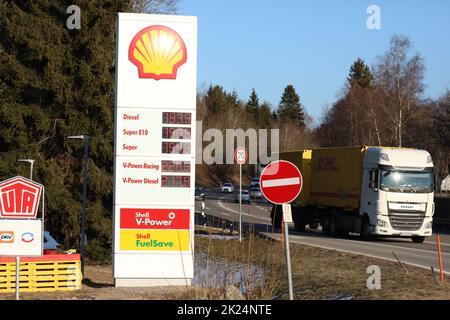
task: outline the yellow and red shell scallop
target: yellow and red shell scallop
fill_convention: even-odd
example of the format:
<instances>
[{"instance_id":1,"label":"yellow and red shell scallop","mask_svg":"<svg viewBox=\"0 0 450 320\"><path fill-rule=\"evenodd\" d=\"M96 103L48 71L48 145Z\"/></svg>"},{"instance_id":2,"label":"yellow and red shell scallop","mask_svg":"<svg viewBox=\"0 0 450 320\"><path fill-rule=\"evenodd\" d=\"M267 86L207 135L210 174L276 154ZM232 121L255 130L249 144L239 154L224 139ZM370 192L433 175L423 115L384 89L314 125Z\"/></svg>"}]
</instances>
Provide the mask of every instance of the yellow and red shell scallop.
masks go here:
<instances>
[{"instance_id":1,"label":"yellow and red shell scallop","mask_svg":"<svg viewBox=\"0 0 450 320\"><path fill-rule=\"evenodd\" d=\"M187 50L184 42L177 32L167 27L158 25L154 25L145 28L135 35L129 47L129 60L137 66L140 78L149 78L157 80L164 79L176 79L178 68L187 61Z\"/></svg>"}]
</instances>

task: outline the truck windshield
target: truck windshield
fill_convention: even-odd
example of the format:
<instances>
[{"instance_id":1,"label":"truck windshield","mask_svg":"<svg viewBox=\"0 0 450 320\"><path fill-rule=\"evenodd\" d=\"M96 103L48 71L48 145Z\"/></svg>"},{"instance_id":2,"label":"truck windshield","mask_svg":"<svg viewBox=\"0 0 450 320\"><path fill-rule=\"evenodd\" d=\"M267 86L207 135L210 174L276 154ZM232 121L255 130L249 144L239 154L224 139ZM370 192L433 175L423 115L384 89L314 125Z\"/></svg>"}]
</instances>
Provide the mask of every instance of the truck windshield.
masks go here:
<instances>
[{"instance_id":1,"label":"truck windshield","mask_svg":"<svg viewBox=\"0 0 450 320\"><path fill-rule=\"evenodd\" d=\"M434 184L433 181L433 172L424 172L390 171L381 170L380 187L383 190L397 192L414 192L423 193L432 192Z\"/></svg>"}]
</instances>

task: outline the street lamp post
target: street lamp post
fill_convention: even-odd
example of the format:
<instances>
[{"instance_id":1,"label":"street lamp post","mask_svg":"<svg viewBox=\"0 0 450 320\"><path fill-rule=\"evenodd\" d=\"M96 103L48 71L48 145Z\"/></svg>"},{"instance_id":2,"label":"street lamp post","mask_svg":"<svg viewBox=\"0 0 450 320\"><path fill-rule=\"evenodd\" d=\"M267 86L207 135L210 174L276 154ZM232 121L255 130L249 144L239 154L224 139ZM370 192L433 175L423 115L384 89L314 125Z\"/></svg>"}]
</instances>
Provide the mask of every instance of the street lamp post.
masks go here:
<instances>
[{"instance_id":1,"label":"street lamp post","mask_svg":"<svg viewBox=\"0 0 450 320\"><path fill-rule=\"evenodd\" d=\"M30 164L30 180L33 180L33 167L35 160L31 159L19 159L18 162L26 162Z\"/></svg>"},{"instance_id":2,"label":"street lamp post","mask_svg":"<svg viewBox=\"0 0 450 320\"><path fill-rule=\"evenodd\" d=\"M88 161L89 135L80 135L78 136L70 136L66 138L73 139L83 139L84 145L84 150L83 173L83 203L82 216L81 235L80 244L81 266L81 272L84 279L85 254L86 237L85 233L86 217L87 195L87 182L88 184L87 177Z\"/></svg>"}]
</instances>

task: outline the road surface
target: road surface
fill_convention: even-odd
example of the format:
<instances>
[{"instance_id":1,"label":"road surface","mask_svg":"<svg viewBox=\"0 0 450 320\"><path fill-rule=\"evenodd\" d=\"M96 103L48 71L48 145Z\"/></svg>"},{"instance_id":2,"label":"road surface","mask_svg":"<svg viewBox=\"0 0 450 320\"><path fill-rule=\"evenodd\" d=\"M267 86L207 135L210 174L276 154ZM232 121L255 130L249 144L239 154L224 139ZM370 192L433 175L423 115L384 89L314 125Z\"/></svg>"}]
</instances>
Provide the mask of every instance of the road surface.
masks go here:
<instances>
[{"instance_id":1,"label":"road surface","mask_svg":"<svg viewBox=\"0 0 450 320\"><path fill-rule=\"evenodd\" d=\"M394 252L403 263L428 269L433 266L435 270L439 270L439 266L436 241L435 235L426 239L424 243L420 244L413 243L410 239L386 238L369 241L361 241L358 235L353 235L343 238L332 237L322 234L320 228L317 230L310 230L308 229L304 232L296 232L291 224L290 226L290 242L295 243L369 256L391 261L397 261L393 253ZM209 189L207 195L205 202L206 206L206 214L236 222L239 222L239 204L234 202L234 198L233 194L223 194L217 189ZM260 199L256 204L243 204L243 222L246 224L255 224L257 231L268 237L279 240L280 234L272 231L270 219L270 212L271 206ZM440 234L443 263L443 268L446 274L450 276L450 234ZM201 201L196 201L196 211L201 211Z\"/></svg>"}]
</instances>

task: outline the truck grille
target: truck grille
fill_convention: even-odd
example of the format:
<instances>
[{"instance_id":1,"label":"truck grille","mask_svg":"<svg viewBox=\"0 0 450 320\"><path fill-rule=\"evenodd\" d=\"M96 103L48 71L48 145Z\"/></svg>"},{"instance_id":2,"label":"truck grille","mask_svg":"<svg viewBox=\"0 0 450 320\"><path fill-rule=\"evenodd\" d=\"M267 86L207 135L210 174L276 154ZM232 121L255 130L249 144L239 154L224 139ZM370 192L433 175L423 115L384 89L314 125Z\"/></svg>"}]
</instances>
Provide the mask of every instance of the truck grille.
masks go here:
<instances>
[{"instance_id":1,"label":"truck grille","mask_svg":"<svg viewBox=\"0 0 450 320\"><path fill-rule=\"evenodd\" d=\"M401 231L412 231L419 230L422 226L425 216L425 212L413 212L389 211L389 217L390 223L393 229Z\"/></svg>"}]
</instances>

